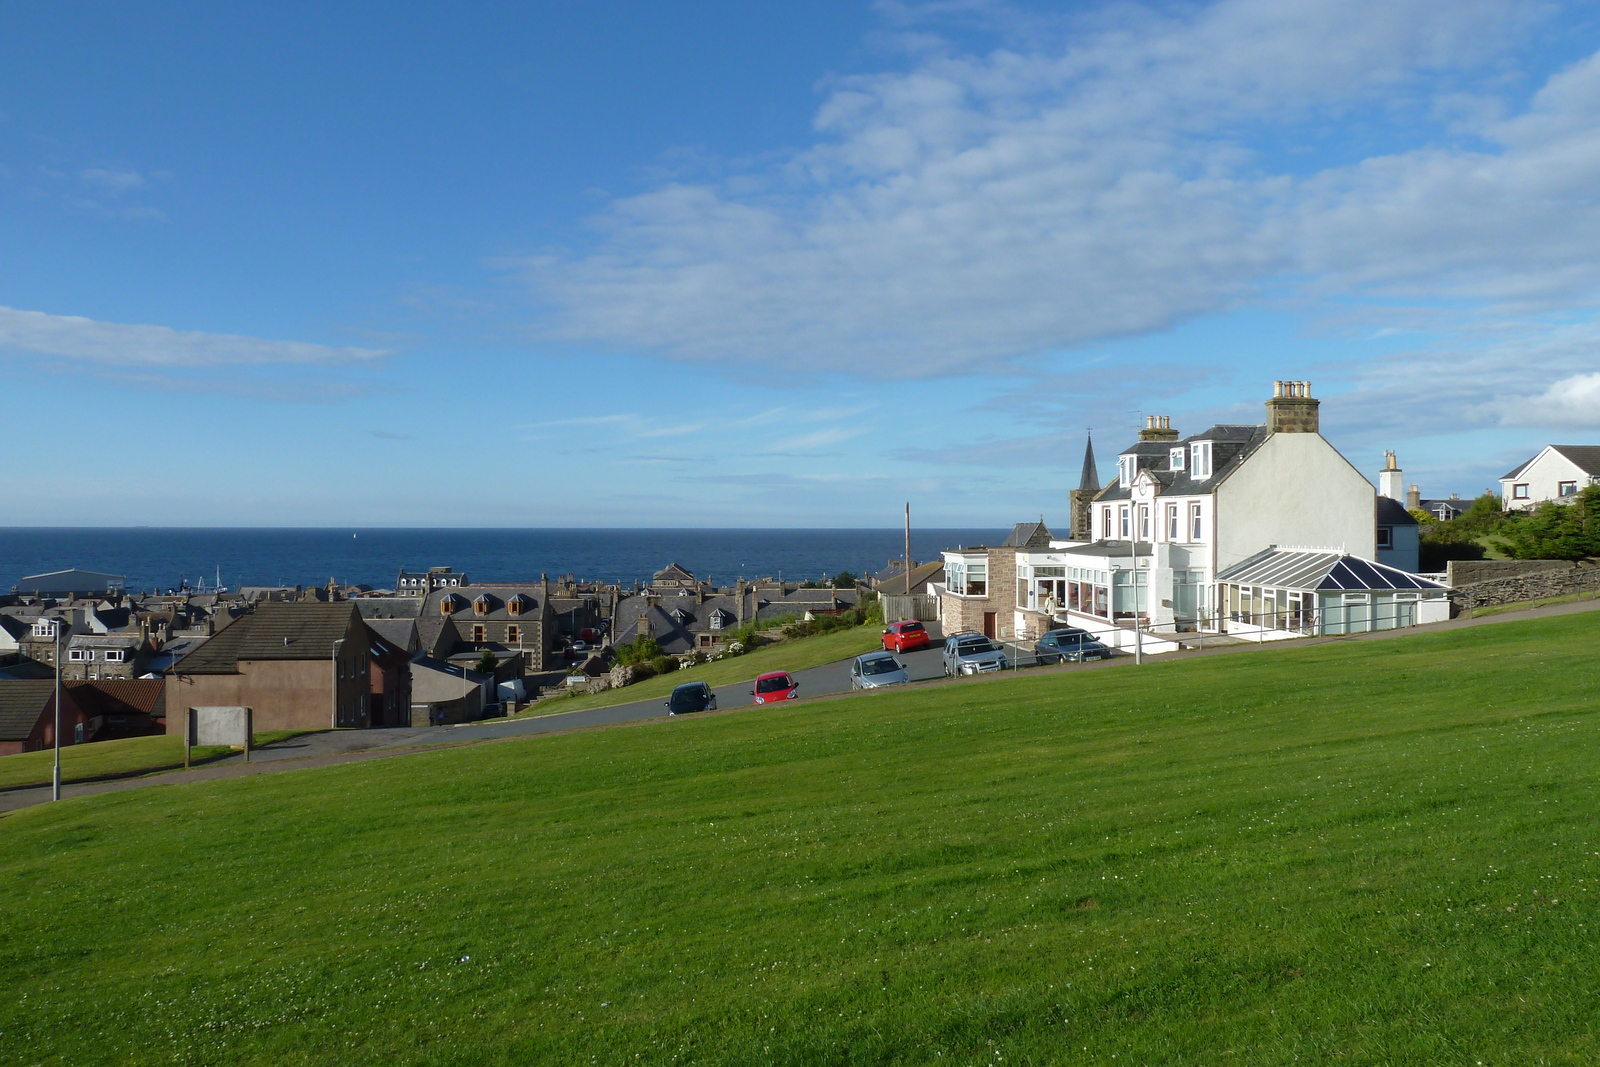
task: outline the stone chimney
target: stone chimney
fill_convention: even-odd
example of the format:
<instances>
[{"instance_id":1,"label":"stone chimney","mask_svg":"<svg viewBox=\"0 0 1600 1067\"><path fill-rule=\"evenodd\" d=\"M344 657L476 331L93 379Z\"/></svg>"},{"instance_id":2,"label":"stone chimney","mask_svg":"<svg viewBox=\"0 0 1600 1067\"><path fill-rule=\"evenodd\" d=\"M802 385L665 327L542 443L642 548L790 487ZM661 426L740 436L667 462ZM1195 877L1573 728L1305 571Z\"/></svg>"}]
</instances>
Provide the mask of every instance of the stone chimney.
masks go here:
<instances>
[{"instance_id":1,"label":"stone chimney","mask_svg":"<svg viewBox=\"0 0 1600 1067\"><path fill-rule=\"evenodd\" d=\"M1266 402L1267 412L1267 432L1272 433L1319 433L1319 409L1320 401L1311 397L1310 381L1274 381L1274 396Z\"/></svg>"},{"instance_id":2,"label":"stone chimney","mask_svg":"<svg viewBox=\"0 0 1600 1067\"><path fill-rule=\"evenodd\" d=\"M1379 486L1379 493L1383 496L1398 501L1403 498L1403 485L1402 472L1397 463L1396 453L1391 450L1385 452L1385 467L1380 471Z\"/></svg>"},{"instance_id":3,"label":"stone chimney","mask_svg":"<svg viewBox=\"0 0 1600 1067\"><path fill-rule=\"evenodd\" d=\"M1176 442L1180 436L1179 432L1170 427L1170 416L1152 416L1146 416L1146 425L1139 433L1139 441L1144 442Z\"/></svg>"},{"instance_id":4,"label":"stone chimney","mask_svg":"<svg viewBox=\"0 0 1600 1067\"><path fill-rule=\"evenodd\" d=\"M1421 509L1420 486L1412 484L1406 494L1406 505L1408 509Z\"/></svg>"},{"instance_id":5,"label":"stone chimney","mask_svg":"<svg viewBox=\"0 0 1600 1067\"><path fill-rule=\"evenodd\" d=\"M741 577L736 580L735 589L736 609L735 614L737 623L742 625L744 621L745 611L746 581Z\"/></svg>"}]
</instances>

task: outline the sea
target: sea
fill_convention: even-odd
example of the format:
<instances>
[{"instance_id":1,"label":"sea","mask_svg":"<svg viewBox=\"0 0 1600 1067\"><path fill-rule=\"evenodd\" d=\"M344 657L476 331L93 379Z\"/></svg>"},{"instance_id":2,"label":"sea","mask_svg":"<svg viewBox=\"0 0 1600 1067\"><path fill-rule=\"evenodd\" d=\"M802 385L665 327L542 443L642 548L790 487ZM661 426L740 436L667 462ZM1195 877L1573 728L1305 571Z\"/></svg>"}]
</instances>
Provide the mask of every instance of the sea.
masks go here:
<instances>
[{"instance_id":1,"label":"sea","mask_svg":"<svg viewBox=\"0 0 1600 1067\"><path fill-rule=\"evenodd\" d=\"M629 584L647 580L672 561L716 585L730 585L739 578L780 577L790 580L815 579L848 571L858 576L875 573L903 555L904 529L569 529L235 528L66 528L0 527L0 591L12 589L26 576L74 568L122 576L129 591L167 591L172 589L280 585L364 584L376 589L393 589L398 572L447 566L478 582L538 580L541 574ZM919 561L931 560L943 549L1001 542L1008 529L912 529L912 556Z\"/></svg>"}]
</instances>

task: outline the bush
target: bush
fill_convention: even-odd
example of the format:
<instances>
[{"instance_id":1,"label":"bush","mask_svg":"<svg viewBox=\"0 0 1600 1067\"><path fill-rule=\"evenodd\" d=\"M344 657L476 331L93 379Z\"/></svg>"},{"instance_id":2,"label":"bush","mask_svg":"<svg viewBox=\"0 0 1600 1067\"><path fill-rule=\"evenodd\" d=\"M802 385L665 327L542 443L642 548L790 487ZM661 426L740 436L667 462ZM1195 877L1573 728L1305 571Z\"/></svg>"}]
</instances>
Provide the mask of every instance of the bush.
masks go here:
<instances>
[{"instance_id":1,"label":"bush","mask_svg":"<svg viewBox=\"0 0 1600 1067\"><path fill-rule=\"evenodd\" d=\"M1543 502L1530 513L1506 521L1499 529L1500 536L1494 542L1495 547L1513 559L1557 559L1576 560L1600 555L1600 484L1583 488L1569 503Z\"/></svg>"},{"instance_id":2,"label":"bush","mask_svg":"<svg viewBox=\"0 0 1600 1067\"><path fill-rule=\"evenodd\" d=\"M680 663L677 659L664 655L660 655L651 659L648 665L655 674L662 675L674 672L679 669Z\"/></svg>"},{"instance_id":3,"label":"bush","mask_svg":"<svg viewBox=\"0 0 1600 1067\"><path fill-rule=\"evenodd\" d=\"M653 637L642 635L634 641L617 647L615 651L615 662L624 665L634 665L648 663L664 655L658 643Z\"/></svg>"},{"instance_id":4,"label":"bush","mask_svg":"<svg viewBox=\"0 0 1600 1067\"><path fill-rule=\"evenodd\" d=\"M854 589L857 585L857 578L852 572L846 571L842 571L834 577L832 584L835 589Z\"/></svg>"}]
</instances>

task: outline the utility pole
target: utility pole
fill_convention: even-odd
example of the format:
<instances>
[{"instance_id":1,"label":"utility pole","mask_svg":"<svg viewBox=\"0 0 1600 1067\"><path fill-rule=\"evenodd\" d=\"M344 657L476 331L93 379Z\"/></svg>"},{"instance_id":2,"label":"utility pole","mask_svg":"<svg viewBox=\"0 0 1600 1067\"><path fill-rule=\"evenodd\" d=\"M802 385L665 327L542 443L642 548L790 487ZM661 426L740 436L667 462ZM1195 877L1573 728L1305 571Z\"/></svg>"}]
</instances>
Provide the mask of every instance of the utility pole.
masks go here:
<instances>
[{"instance_id":1,"label":"utility pole","mask_svg":"<svg viewBox=\"0 0 1600 1067\"><path fill-rule=\"evenodd\" d=\"M904 541L905 582L904 594L909 597L912 593L911 582L911 566L912 568L910 541L910 523L909 500L905 504L905 518Z\"/></svg>"}]
</instances>

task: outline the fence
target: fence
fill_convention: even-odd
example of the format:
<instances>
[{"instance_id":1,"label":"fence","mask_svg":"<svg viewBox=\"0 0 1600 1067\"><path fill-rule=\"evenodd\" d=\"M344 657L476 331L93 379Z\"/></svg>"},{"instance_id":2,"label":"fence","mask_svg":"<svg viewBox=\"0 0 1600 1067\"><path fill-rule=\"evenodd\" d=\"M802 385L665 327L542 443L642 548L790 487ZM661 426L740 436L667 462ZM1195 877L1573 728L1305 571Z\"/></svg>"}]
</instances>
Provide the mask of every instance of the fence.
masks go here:
<instances>
[{"instance_id":1,"label":"fence","mask_svg":"<svg viewBox=\"0 0 1600 1067\"><path fill-rule=\"evenodd\" d=\"M939 617L938 597L933 595L919 594L910 595L885 595L881 597L885 622L912 619L923 621L937 621Z\"/></svg>"}]
</instances>

